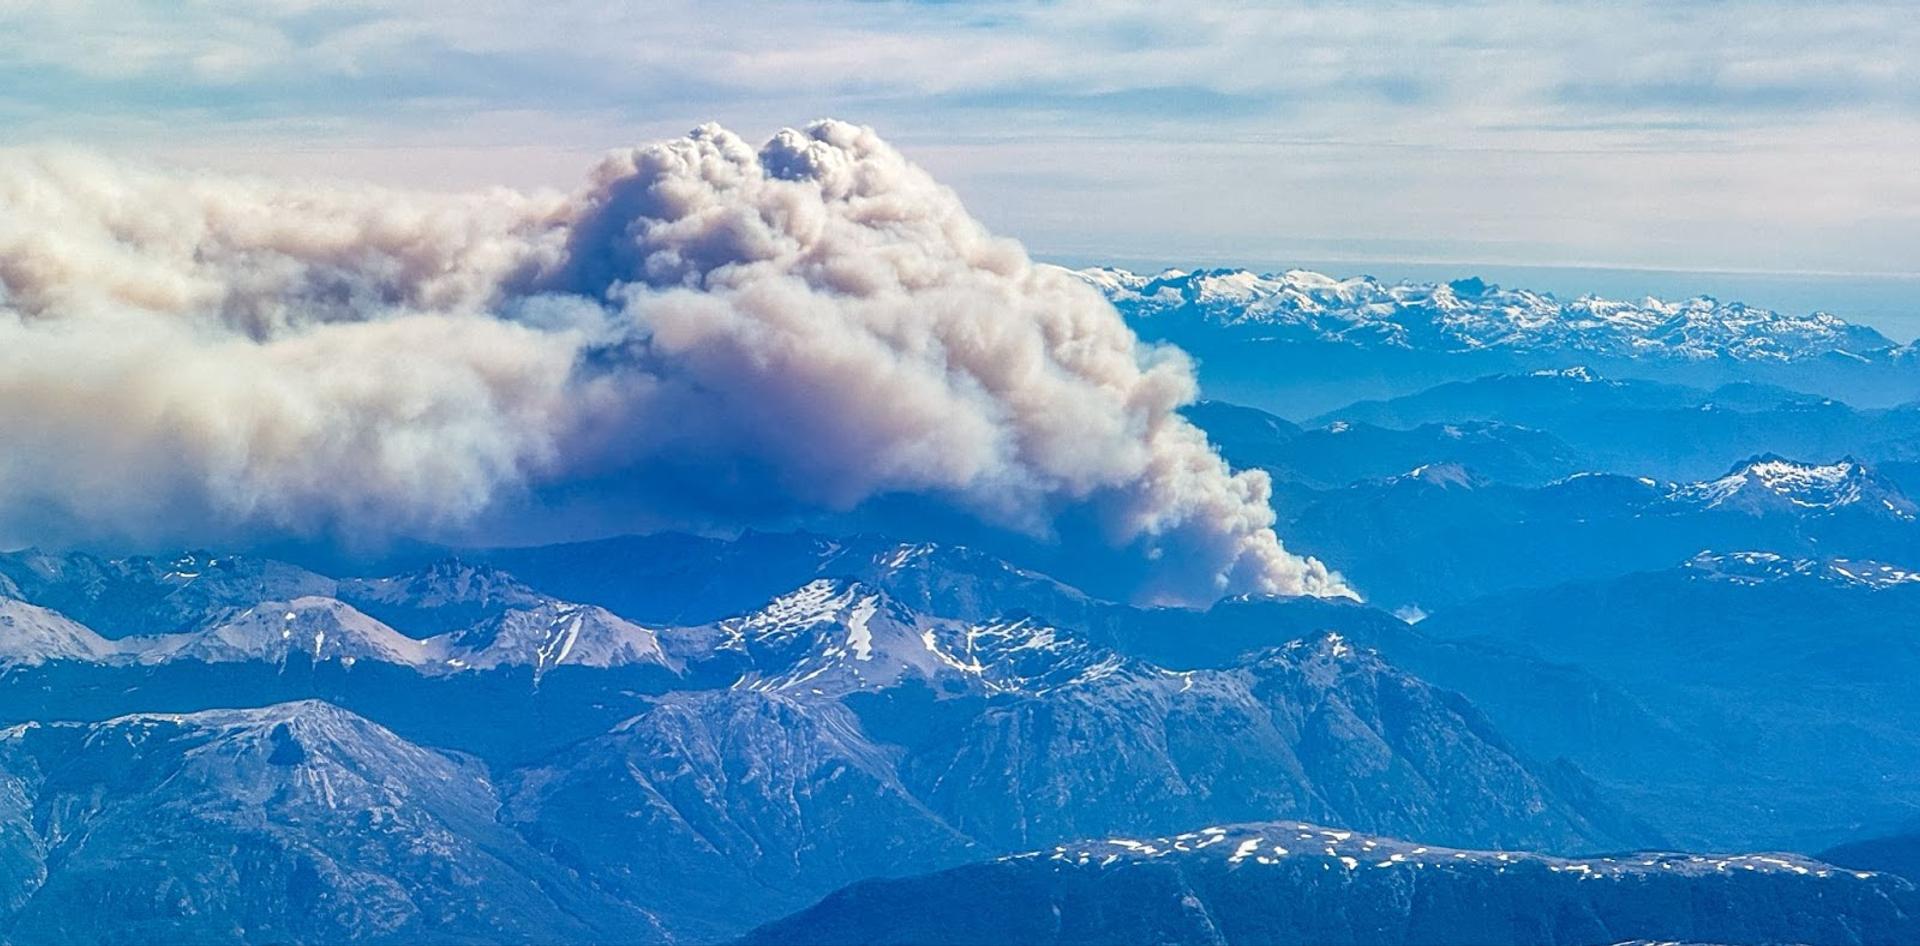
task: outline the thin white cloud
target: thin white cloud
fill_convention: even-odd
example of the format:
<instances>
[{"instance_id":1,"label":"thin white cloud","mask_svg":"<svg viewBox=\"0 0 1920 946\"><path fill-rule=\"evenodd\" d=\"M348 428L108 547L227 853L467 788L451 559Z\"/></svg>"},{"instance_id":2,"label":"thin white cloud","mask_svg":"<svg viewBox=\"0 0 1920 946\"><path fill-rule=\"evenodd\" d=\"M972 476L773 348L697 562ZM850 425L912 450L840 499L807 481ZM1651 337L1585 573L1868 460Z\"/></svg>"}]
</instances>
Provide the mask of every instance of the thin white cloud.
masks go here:
<instances>
[{"instance_id":1,"label":"thin white cloud","mask_svg":"<svg viewBox=\"0 0 1920 946\"><path fill-rule=\"evenodd\" d=\"M0 3L0 113L12 116L1 135L16 143L50 138L145 148L238 167L376 175L406 183L511 180L562 186L578 155L669 132L718 114L734 125L768 130L795 114L851 114L885 129L963 190L990 220L1047 251L1195 259L1225 246L1236 258L1362 255L1740 269L1909 270L1920 241L1920 211L1906 171L1920 139L1920 22L1904 3L1388 2L1366 4L966 3L473 3L23 2Z\"/></svg>"},{"instance_id":2,"label":"thin white cloud","mask_svg":"<svg viewBox=\"0 0 1920 946\"><path fill-rule=\"evenodd\" d=\"M1700 101L1779 98L1791 108L1914 107L1917 26L1898 3L1569 3L1185 4L1121 3L663 3L634 7L583 2L476 4L434 2L321 4L210 2L184 8L82 0L61 4L17 3L0 9L0 61L99 77L139 76L184 86L271 81L293 75L350 80L412 75L439 57L469 56L505 65L546 63L555 86L529 90L555 108L602 105L655 75L679 75L694 83L753 92L919 96L999 90L1092 95L1184 87L1262 97L1314 94L1350 100L1412 96L1453 109L1552 110L1570 88L1608 98L1608 110L1637 110ZM483 75L456 74L439 88L393 87L396 96L486 90Z\"/></svg>"}]
</instances>

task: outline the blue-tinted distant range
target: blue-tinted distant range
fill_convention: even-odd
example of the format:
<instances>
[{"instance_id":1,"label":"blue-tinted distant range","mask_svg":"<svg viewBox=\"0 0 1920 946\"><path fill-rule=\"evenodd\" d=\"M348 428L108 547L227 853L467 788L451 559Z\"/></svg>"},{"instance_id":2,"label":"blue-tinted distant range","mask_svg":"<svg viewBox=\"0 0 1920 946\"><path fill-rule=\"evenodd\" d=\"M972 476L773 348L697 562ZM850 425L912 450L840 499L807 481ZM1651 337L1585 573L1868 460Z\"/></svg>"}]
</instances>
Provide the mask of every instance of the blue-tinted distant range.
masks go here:
<instances>
[{"instance_id":1,"label":"blue-tinted distant range","mask_svg":"<svg viewBox=\"0 0 1920 946\"><path fill-rule=\"evenodd\" d=\"M0 943L969 944L1914 944L1920 930L1920 322L1916 21L1891 3L1205 5L798 3L613 6L0 3Z\"/></svg>"}]
</instances>

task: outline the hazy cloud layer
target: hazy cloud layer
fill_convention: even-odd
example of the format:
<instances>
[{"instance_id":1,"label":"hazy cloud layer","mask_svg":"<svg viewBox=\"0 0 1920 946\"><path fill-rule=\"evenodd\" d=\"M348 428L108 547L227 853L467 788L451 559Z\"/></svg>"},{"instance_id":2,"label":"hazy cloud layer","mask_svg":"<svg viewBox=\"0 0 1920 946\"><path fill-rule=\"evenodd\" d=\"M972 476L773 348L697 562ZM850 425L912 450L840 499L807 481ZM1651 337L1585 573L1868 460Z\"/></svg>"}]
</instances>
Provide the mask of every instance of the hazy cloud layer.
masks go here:
<instances>
[{"instance_id":1,"label":"hazy cloud layer","mask_svg":"<svg viewBox=\"0 0 1920 946\"><path fill-rule=\"evenodd\" d=\"M232 0L161 5L137 0L0 1L0 143L82 140L117 148L132 140L195 163L369 176L395 183L499 182L570 186L583 156L718 117L759 134L795 114L842 114L882 126L966 196L975 214L1051 258L1196 264L1236 260L1277 267L1309 260L1428 260L1707 269L1912 273L1920 250L1920 178L1909 172L1920 141L1920 21L1907 3L1780 0L1413 0L1280 3L974 0L940 3L833 0L662 0L652 3Z\"/></svg>"},{"instance_id":2,"label":"hazy cloud layer","mask_svg":"<svg viewBox=\"0 0 1920 946\"><path fill-rule=\"evenodd\" d=\"M459 197L150 174L71 155L12 161L0 175L0 533L180 539L283 532L378 536L451 530L544 491L598 492L649 522L743 523L767 509L845 509L886 494L928 495L1009 527L1041 532L1064 509L1092 510L1115 545L1155 561L1145 597L1193 602L1228 593L1340 593L1339 579L1277 543L1264 473L1232 473L1176 408L1195 396L1192 370L1179 352L1144 348L1096 293L983 229L952 194L864 127L832 122L780 133L760 149L717 127L608 157L570 198L499 192Z\"/></svg>"}]
</instances>

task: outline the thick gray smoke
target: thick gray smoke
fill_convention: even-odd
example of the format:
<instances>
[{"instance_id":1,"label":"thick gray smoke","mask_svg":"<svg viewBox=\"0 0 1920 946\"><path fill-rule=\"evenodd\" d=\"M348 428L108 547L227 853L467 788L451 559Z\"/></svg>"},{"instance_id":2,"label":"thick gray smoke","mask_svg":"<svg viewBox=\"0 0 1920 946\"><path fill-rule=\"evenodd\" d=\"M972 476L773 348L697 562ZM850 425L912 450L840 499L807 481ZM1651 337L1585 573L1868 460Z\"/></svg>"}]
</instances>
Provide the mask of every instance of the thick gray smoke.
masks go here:
<instances>
[{"instance_id":1,"label":"thick gray smoke","mask_svg":"<svg viewBox=\"0 0 1920 946\"><path fill-rule=\"evenodd\" d=\"M0 536L188 538L237 533L384 535L445 533L542 491L615 494L650 522L750 523L760 509L842 509L897 493L933 497L1005 526L1038 533L1065 510L1091 511L1114 544L1153 559L1151 599L1200 603L1228 593L1342 595L1345 586L1318 562L1286 553L1275 537L1265 474L1232 472L1177 409L1196 395L1192 369L1180 352L1143 346L1096 292L985 231L954 196L866 128L825 121L754 147L718 127L607 157L581 192L562 199L498 192L456 198L367 189L329 189L141 172L74 156L15 158L0 168Z\"/></svg>"}]
</instances>

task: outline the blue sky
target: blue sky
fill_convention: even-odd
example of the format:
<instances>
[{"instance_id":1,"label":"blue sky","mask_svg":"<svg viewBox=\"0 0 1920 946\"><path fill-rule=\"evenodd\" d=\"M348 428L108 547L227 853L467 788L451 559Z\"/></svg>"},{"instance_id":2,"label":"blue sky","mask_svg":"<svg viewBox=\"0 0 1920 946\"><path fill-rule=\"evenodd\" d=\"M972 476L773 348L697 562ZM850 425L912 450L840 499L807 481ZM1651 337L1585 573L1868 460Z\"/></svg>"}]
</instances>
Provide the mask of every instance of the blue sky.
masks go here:
<instances>
[{"instance_id":1,"label":"blue sky","mask_svg":"<svg viewBox=\"0 0 1920 946\"><path fill-rule=\"evenodd\" d=\"M1713 271L1707 292L1753 272L1795 275L1751 280L1761 302L1799 309L1809 296L1912 337L1906 302L1920 250L1920 22L1903 3L1553 3L1385 2L1359 4L731 2L621 4L508 0L403 3L266 0L165 3L0 0L0 146L66 144L184 164L450 188L495 184L570 188L599 151L717 120L753 137L828 114L873 125L959 191L977 214L1048 259L1293 264L1311 260L1384 273L1428 264L1538 272L1559 292L1585 281L1630 289L1625 271Z\"/></svg>"}]
</instances>

